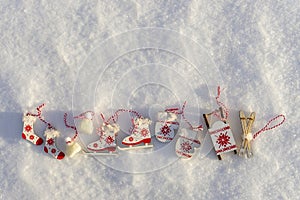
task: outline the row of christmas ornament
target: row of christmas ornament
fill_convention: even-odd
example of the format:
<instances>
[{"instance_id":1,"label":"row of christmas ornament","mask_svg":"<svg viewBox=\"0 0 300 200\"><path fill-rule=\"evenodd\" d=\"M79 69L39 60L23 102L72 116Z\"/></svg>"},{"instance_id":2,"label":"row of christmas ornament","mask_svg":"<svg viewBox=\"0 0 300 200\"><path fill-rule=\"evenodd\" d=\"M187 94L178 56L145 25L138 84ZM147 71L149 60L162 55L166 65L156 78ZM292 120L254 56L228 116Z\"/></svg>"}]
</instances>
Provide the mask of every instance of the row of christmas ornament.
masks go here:
<instances>
[{"instance_id":1,"label":"row of christmas ornament","mask_svg":"<svg viewBox=\"0 0 300 200\"><path fill-rule=\"evenodd\" d=\"M77 138L79 133L91 135L94 133L94 125L93 121L95 113L92 111L87 111L73 118L79 120L79 124L78 129L74 126L69 125L67 121L67 113L64 114L64 120L66 127L73 129L75 133L72 138L68 137L65 139L66 143L66 154L71 157L81 151L90 155L115 155L117 152L117 148L124 150L145 148L149 148L153 147L150 130L151 120L142 116L137 112L133 110L120 109L115 112L115 114L106 120L101 112L100 115L103 121L100 127L96 129L99 139L86 146L78 144L80 143ZM181 128L180 139L177 141L183 140L177 149L176 153L180 156L190 158L194 151L194 147L199 146L200 142L198 136L199 131L202 130L202 126L192 127L184 115L184 109L186 104L185 102L181 110L178 108L169 108L164 111L158 113L158 119L155 128L155 136L159 142L165 143L172 141L178 131L179 127L178 115L182 115L182 117L190 126L191 130ZM36 145L40 145L44 143L43 138L37 135L34 130L34 124L38 118L47 125L47 126L44 136L46 137L46 141L44 147L45 152L60 160L64 158L65 154L56 146L56 139L59 135L59 131L50 123L45 120L42 115L42 110L45 105L45 103L37 107L37 114L29 113L24 113L23 120L24 124L23 125L22 138ZM131 120L132 126L129 137L124 138L121 145L117 146L116 141L116 137L120 130L117 120L118 117L121 112L127 112L134 115Z\"/></svg>"},{"instance_id":2,"label":"row of christmas ornament","mask_svg":"<svg viewBox=\"0 0 300 200\"><path fill-rule=\"evenodd\" d=\"M89 144L85 147L79 144L78 137L78 132L88 134L92 134L94 131L93 119L95 114L93 111L88 111L74 117L74 119L80 120L78 129L74 126L69 125L67 121L67 112L64 116L64 120L66 127L73 129L75 133L72 138L66 137L66 154L71 157L81 151L86 154L93 155L117 155L117 148L123 150L128 150L142 148L153 148L150 129L151 120L142 116L137 112L133 110L119 109L110 117L106 120L103 114L100 115L104 123L95 131L99 135L99 139ZM199 138L199 134L203 129L202 125L194 127L186 118L184 114L186 101L181 108L169 108L158 113L157 120L155 126L155 136L158 141L164 143L170 142L174 139L176 134L178 134L175 149L176 154L180 157L186 159L192 158L195 153L195 149L199 147L201 143ZM218 88L218 93L216 100L219 108L210 113L203 114L204 119L206 124L216 153L219 159L222 159L221 155L232 151L237 153L237 146L230 127L227 121L229 112L225 105L220 100L220 88ZM46 105L42 103L37 109L37 114L29 113L25 113L23 117L23 127L22 138L27 140L36 145L43 145L43 139L35 134L33 125L37 118L45 123L47 127L44 135L46 140L44 147L45 152L60 160L64 158L65 154L56 145L56 138L60 133L48 122L42 116L42 108ZM242 144L240 145L239 156L251 157L253 155L251 147L252 141L262 132L273 129L284 123L285 119L285 115L279 115L270 120L264 127L254 134L250 133L255 117L254 111L247 118L242 110L240 112L240 118L242 129ZM118 147L115 139L121 128L117 125L118 117L122 112L128 112L135 116L131 118L132 127L130 131L130 135L124 138ZM190 128L179 128L178 114ZM278 120L279 118L283 119L275 125L271 126L273 122Z\"/></svg>"}]
</instances>

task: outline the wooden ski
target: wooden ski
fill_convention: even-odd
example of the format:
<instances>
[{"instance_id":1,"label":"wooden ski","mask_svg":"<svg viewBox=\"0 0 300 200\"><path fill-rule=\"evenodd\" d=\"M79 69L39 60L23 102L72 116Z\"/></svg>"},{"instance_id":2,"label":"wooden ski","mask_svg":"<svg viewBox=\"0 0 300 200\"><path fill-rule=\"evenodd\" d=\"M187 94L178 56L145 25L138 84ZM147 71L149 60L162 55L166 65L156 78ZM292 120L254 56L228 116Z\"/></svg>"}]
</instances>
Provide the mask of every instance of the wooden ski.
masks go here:
<instances>
[{"instance_id":1,"label":"wooden ski","mask_svg":"<svg viewBox=\"0 0 300 200\"><path fill-rule=\"evenodd\" d=\"M249 117L246 118L246 117L243 111L240 111L240 119L243 133L242 136L242 144L239 152L239 156L245 156L249 158L253 156L251 145L252 135L251 131L255 118L255 112L252 112Z\"/></svg>"}]
</instances>

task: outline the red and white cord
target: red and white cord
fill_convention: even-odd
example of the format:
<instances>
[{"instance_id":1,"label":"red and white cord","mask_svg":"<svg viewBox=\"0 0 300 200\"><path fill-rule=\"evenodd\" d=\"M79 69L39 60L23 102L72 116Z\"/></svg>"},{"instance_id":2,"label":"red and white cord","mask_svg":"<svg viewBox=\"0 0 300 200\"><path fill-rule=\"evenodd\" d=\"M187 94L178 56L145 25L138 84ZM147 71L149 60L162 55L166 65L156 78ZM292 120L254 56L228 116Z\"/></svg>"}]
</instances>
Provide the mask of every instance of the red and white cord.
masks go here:
<instances>
[{"instance_id":1,"label":"red and white cord","mask_svg":"<svg viewBox=\"0 0 300 200\"><path fill-rule=\"evenodd\" d=\"M182 107L181 112L178 113L183 115L182 116L183 120L187 123L192 130L197 130L201 131L203 130L203 126L201 124L197 126L196 127L191 124L185 116L185 112L184 112L186 105L187 102L185 101Z\"/></svg>"},{"instance_id":2,"label":"red and white cord","mask_svg":"<svg viewBox=\"0 0 300 200\"><path fill-rule=\"evenodd\" d=\"M43 104L42 104L36 108L38 113L39 114L26 113L29 115L33 116L37 116L42 122L46 124L48 129L54 129L54 127L42 117L42 109L44 108L45 104L44 102Z\"/></svg>"},{"instance_id":3,"label":"red and white cord","mask_svg":"<svg viewBox=\"0 0 300 200\"><path fill-rule=\"evenodd\" d=\"M221 90L220 86L218 86L217 89L217 96L215 97L217 105L222 108L223 111L225 115L224 118L223 118L219 112L220 111L214 111L213 114L221 120L223 121L227 121L229 114L229 110L226 106L221 100L220 102Z\"/></svg>"},{"instance_id":4,"label":"red and white cord","mask_svg":"<svg viewBox=\"0 0 300 200\"><path fill-rule=\"evenodd\" d=\"M282 125L285 121L286 120L285 115L281 114L269 120L265 126L253 135L253 139L256 139L260 133L261 134L263 132L274 129ZM283 120L278 123L270 127L269 127L272 122L278 120L279 118L283 118L281 119Z\"/></svg>"},{"instance_id":5,"label":"red and white cord","mask_svg":"<svg viewBox=\"0 0 300 200\"><path fill-rule=\"evenodd\" d=\"M82 113L77 116L74 117L74 119L87 119L86 115L89 114L91 116L91 120L94 118L92 117L96 114L92 111L87 111L83 113Z\"/></svg>"},{"instance_id":6,"label":"red and white cord","mask_svg":"<svg viewBox=\"0 0 300 200\"><path fill-rule=\"evenodd\" d=\"M69 125L67 122L67 113L65 113L64 116L64 122L66 127L69 128L73 129L75 132L75 134L74 135L70 141L66 141L67 145L69 143L72 143L72 141L75 141L78 136L78 132L76 127L74 126Z\"/></svg>"}]
</instances>

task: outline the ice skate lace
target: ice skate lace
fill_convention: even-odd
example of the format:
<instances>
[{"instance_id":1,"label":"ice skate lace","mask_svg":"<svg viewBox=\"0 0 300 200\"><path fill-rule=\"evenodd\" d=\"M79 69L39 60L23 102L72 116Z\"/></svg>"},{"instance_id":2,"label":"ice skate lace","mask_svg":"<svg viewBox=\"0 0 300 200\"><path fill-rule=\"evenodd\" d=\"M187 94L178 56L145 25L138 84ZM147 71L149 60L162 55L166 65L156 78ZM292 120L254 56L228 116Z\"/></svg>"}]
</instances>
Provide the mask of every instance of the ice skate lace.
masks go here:
<instances>
[{"instance_id":1,"label":"ice skate lace","mask_svg":"<svg viewBox=\"0 0 300 200\"><path fill-rule=\"evenodd\" d=\"M99 140L101 144L103 140L104 141L105 141L104 134L105 134L103 130L102 131L102 126L98 128L97 131L98 136L99 134L100 140Z\"/></svg>"},{"instance_id":2,"label":"ice skate lace","mask_svg":"<svg viewBox=\"0 0 300 200\"><path fill-rule=\"evenodd\" d=\"M139 131L138 128L139 130L139 126L137 123L136 125L134 119L132 119L131 118L132 126L129 131L131 134L137 135L139 132Z\"/></svg>"}]
</instances>

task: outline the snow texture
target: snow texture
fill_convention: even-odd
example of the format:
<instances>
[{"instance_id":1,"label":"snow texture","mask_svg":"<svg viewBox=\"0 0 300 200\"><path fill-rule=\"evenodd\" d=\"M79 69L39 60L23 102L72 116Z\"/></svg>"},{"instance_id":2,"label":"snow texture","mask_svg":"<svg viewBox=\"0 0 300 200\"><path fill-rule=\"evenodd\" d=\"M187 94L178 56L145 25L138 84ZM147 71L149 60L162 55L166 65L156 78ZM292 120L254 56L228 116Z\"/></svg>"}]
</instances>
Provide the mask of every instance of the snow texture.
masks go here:
<instances>
[{"instance_id":1,"label":"snow texture","mask_svg":"<svg viewBox=\"0 0 300 200\"><path fill-rule=\"evenodd\" d=\"M300 139L299 135L300 113L299 107L300 97L300 5L298 1L249 0L245 1L206 0L168 1L161 0L151 1L112 1L104 0L64 1L2 0L0 4L0 188L0 199L273 199L299 199ZM187 161L175 159L175 152L167 152L156 159L157 163L170 162L167 166L158 167L153 160L138 162L136 155L143 157L144 153L128 152L116 159L117 167L110 167L106 165L115 158L97 158L81 155L59 161L43 152L43 146L35 146L21 138L23 112L32 111L41 103L46 102L44 116L61 132L56 144L64 151L64 138L72 135L72 130L64 127L63 112L76 113L88 109L94 109L109 116L117 108L135 109L153 120L157 112L167 106L179 106L187 99L187 116L193 124L204 123L201 115L218 107L214 101L216 90L210 82L225 88L220 96L230 109L229 120L238 145L241 141L241 129L238 114L238 110L253 111L257 114L253 132L257 131L265 125L269 119L281 113L286 115L287 121L278 128L261 134L254 142L254 158L244 159L230 153L226 154L223 161L218 161L213 150L209 153L203 148L194 159ZM176 46L181 55L159 48L139 49L121 54L104 67L98 61L122 51L122 46L144 46L139 41L156 41L156 37L124 38L122 42L114 43L122 33L148 27L154 27L181 35L176 42L172 38L157 36L163 45ZM185 40L196 42L204 51L194 53ZM38 121L35 125L36 135L43 136L45 125ZM164 144L157 143L153 153L164 148ZM207 64L196 66L192 63L193 58ZM153 171L142 172L143 166L153 166ZM205 136L206 127L202 139L204 145L211 145ZM115 48L107 50L105 41Z\"/></svg>"}]
</instances>

